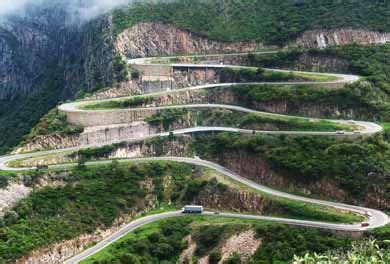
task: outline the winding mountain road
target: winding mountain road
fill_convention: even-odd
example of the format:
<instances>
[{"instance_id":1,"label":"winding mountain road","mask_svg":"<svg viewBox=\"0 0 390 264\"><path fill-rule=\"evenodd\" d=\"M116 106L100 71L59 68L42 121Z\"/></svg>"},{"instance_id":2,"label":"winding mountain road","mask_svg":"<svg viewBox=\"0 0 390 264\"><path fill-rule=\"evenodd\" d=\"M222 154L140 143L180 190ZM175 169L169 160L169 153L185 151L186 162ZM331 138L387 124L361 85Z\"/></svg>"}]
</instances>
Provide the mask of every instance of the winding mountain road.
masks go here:
<instances>
[{"instance_id":1,"label":"winding mountain road","mask_svg":"<svg viewBox=\"0 0 390 264\"><path fill-rule=\"evenodd\" d=\"M203 213L210 216L273 221L286 224L343 231L362 231L383 226L389 223L389 217L384 213L378 210L334 202L318 200L291 194L272 189L249 180L215 163L205 160L181 157L154 157L152 158L124 159L119 162L136 161L140 162L155 161L172 161L186 163L209 168L249 187L267 194L282 198L330 207L368 216L369 226L362 227L361 224L336 224L321 222L252 215L221 213L217 215L211 212ZM123 100L132 97L97 100L76 102L60 105L59 110L65 113L79 114L81 115L90 112L98 113L108 111L126 112L130 111L159 110L178 108L215 108L228 109L248 113L253 113L278 117L289 117L284 115L262 112L239 106L222 104L193 104L123 109L97 110L86 110L82 108L87 105L108 101ZM118 231L99 243L65 262L68 263L77 263L101 250L133 230L148 223L167 218L183 216L182 212L176 211L144 217L129 223ZM370 136L383 131L382 127L374 123L361 121L333 120L326 120L337 123L353 125L359 127L359 131L347 132L289 131L256 131L254 133L301 135L340 136L347 137ZM15 168L9 166L9 162L32 157L36 158L59 153L112 144L117 142L83 146L71 148L14 155L0 157L0 170L11 170L18 171L34 168ZM194 127L173 131L174 134L183 134L210 131L225 131L252 134L253 130L225 127ZM192 90L219 87L227 87L235 85L243 85L243 83L223 83L221 84L210 84L151 94L148 96L170 93L181 92L185 90ZM321 84L350 83L359 80L359 76L339 74L322 74L320 75L335 77L335 80L325 82ZM189 67L242 68L241 66L205 64L167 64L176 67ZM157 58L141 58L127 61L130 64L152 64ZM293 85L319 83L318 82L310 82L245 83L245 85L273 84L277 85L284 84ZM128 141L139 141L154 137L169 136L170 132L163 132ZM75 164L60 164L51 166L49 168L63 168L73 166ZM108 163L112 161L94 161L86 163L88 165ZM272 70L276 71L291 72L280 70Z\"/></svg>"}]
</instances>

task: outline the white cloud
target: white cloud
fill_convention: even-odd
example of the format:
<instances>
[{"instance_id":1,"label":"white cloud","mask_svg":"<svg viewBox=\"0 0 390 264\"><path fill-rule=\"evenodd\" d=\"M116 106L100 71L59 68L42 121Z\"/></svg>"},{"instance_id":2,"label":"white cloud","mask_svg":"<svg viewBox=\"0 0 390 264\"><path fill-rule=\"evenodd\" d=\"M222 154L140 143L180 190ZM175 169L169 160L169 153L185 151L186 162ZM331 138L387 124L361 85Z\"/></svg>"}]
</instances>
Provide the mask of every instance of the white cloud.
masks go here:
<instances>
[{"instance_id":1,"label":"white cloud","mask_svg":"<svg viewBox=\"0 0 390 264\"><path fill-rule=\"evenodd\" d=\"M88 20L115 8L119 6L124 5L129 3L129 0L118 0L114 1L110 0L94 0L91 4L86 7L80 9L80 13L81 17L87 20Z\"/></svg>"},{"instance_id":2,"label":"white cloud","mask_svg":"<svg viewBox=\"0 0 390 264\"><path fill-rule=\"evenodd\" d=\"M6 15L15 13L20 12L23 10L24 10L25 6L30 0L0 0L0 16L4 16Z\"/></svg>"},{"instance_id":3,"label":"white cloud","mask_svg":"<svg viewBox=\"0 0 390 264\"><path fill-rule=\"evenodd\" d=\"M70 17L73 19L77 18L83 21L88 20L94 18L111 10L119 6L133 3L138 2L161 2L158 0L92 0L0 0L0 18L5 17L9 15L17 15L24 14L25 9L34 6L47 6L60 5L65 7L69 13Z\"/></svg>"}]
</instances>

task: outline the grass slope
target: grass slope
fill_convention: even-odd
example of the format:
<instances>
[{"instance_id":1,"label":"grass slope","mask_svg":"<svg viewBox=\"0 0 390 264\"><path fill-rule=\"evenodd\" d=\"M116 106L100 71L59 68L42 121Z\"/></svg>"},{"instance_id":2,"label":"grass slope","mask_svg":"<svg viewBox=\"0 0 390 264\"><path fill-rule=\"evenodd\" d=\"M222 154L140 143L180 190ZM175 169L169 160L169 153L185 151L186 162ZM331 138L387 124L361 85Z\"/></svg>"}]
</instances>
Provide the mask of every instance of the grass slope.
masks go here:
<instances>
[{"instance_id":1,"label":"grass slope","mask_svg":"<svg viewBox=\"0 0 390 264\"><path fill-rule=\"evenodd\" d=\"M166 3L138 5L115 11L113 20L117 34L140 21L155 21L173 24L210 38L229 41L246 40L256 40L271 44L281 45L294 40L303 32L310 29L337 28L343 27L364 28L381 31L390 31L390 23L388 19L390 10L388 1L370 0L356 1L352 0L338 1L316 0L305 0L305 5L296 5L296 0L246 0L242 1L230 0L195 1L191 0L183 0Z\"/></svg>"}]
</instances>

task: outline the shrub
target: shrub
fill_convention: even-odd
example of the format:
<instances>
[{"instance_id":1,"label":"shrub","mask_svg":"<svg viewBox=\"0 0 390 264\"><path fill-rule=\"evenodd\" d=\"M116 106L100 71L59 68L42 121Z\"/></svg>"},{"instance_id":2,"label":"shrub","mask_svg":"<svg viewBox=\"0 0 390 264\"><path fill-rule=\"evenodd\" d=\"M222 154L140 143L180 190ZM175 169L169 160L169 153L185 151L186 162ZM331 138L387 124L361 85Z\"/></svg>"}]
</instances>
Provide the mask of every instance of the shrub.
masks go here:
<instances>
[{"instance_id":1,"label":"shrub","mask_svg":"<svg viewBox=\"0 0 390 264\"><path fill-rule=\"evenodd\" d=\"M0 174L0 189L4 189L8 187L8 183L9 181L7 176L3 175Z\"/></svg>"},{"instance_id":2,"label":"shrub","mask_svg":"<svg viewBox=\"0 0 390 264\"><path fill-rule=\"evenodd\" d=\"M220 252L218 251L215 251L211 252L209 256L209 260L210 264L216 264L221 260L222 256Z\"/></svg>"}]
</instances>

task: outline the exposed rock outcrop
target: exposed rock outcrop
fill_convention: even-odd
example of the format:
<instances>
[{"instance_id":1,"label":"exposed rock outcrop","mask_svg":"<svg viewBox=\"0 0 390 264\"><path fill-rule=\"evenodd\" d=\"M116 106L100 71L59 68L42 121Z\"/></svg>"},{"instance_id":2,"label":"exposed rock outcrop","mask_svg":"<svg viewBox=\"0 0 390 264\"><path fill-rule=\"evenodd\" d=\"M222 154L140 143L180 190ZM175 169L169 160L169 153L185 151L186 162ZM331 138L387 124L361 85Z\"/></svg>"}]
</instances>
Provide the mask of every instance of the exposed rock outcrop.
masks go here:
<instances>
[{"instance_id":1,"label":"exposed rock outcrop","mask_svg":"<svg viewBox=\"0 0 390 264\"><path fill-rule=\"evenodd\" d=\"M213 250L221 253L221 258L218 264L221 264L235 254L239 255L242 262L245 263L254 255L256 251L261 245L261 239L256 238L256 234L253 229L249 229L233 235L228 238L224 240ZM195 252L197 248L197 244L190 235L184 239L188 243L188 247L182 253L179 258L178 264L186 263L209 264L210 262L210 257L207 255L201 258L196 262L194 262Z\"/></svg>"},{"instance_id":2,"label":"exposed rock outcrop","mask_svg":"<svg viewBox=\"0 0 390 264\"><path fill-rule=\"evenodd\" d=\"M222 257L219 263L221 264L235 253L239 255L244 264L249 260L249 258L253 256L261 244L261 239L256 238L256 234L254 230L250 229L248 230L232 236L225 241L221 248L221 253Z\"/></svg>"},{"instance_id":3,"label":"exposed rock outcrop","mask_svg":"<svg viewBox=\"0 0 390 264\"><path fill-rule=\"evenodd\" d=\"M214 41L204 37L199 36L187 30L181 29L174 26L160 23L139 23L134 26L120 33L116 41L116 50L123 56L128 58L143 57L152 57L164 55L170 55L184 53L190 54L199 53L233 52L239 51L244 52L254 51L264 47L261 43L249 42L236 42L232 43L226 42Z\"/></svg>"},{"instance_id":4,"label":"exposed rock outcrop","mask_svg":"<svg viewBox=\"0 0 390 264\"><path fill-rule=\"evenodd\" d=\"M179 138L175 140L165 141L159 145L159 143L155 144L152 142L144 142L144 141L133 143L124 144L115 149L111 152L107 153L104 157L96 157L99 158L107 158L111 159L124 158L139 158L143 157L166 156L186 156L186 154L190 152L189 142L187 142L189 137L185 138ZM37 159L29 159L21 161L18 165L19 166L31 167L38 166L68 163L74 163L78 161L78 156L65 154L61 154L51 155Z\"/></svg>"},{"instance_id":5,"label":"exposed rock outcrop","mask_svg":"<svg viewBox=\"0 0 390 264\"><path fill-rule=\"evenodd\" d=\"M240 191L229 189L230 188L222 189L217 186L212 187L214 188L209 187L202 191L193 203L205 206L209 208L213 208L221 210L226 210L230 211L251 213L258 214L262 214L267 206L267 201L262 196L258 195L244 191Z\"/></svg>"},{"instance_id":6,"label":"exposed rock outcrop","mask_svg":"<svg viewBox=\"0 0 390 264\"><path fill-rule=\"evenodd\" d=\"M299 47L310 48L324 48L332 46L338 46L351 44L355 43L364 45L373 44L382 44L390 42L390 33L385 33L370 31L363 29L341 28L342 29L320 30L315 30L307 31L300 36L296 41L295 45Z\"/></svg>"},{"instance_id":7,"label":"exposed rock outcrop","mask_svg":"<svg viewBox=\"0 0 390 264\"><path fill-rule=\"evenodd\" d=\"M32 190L32 188L28 187L27 187L22 183L21 183L14 182L9 184L9 186L5 189L0 189L0 218L3 216L7 209L11 208L14 205L20 200L28 196L29 194Z\"/></svg>"},{"instance_id":8,"label":"exposed rock outcrop","mask_svg":"<svg viewBox=\"0 0 390 264\"><path fill-rule=\"evenodd\" d=\"M80 144L78 135L69 135L53 134L51 135L39 136L28 142L22 146L13 151L13 154L16 154L28 152L33 152L46 150L53 149L60 149L73 147L81 145Z\"/></svg>"}]
</instances>

